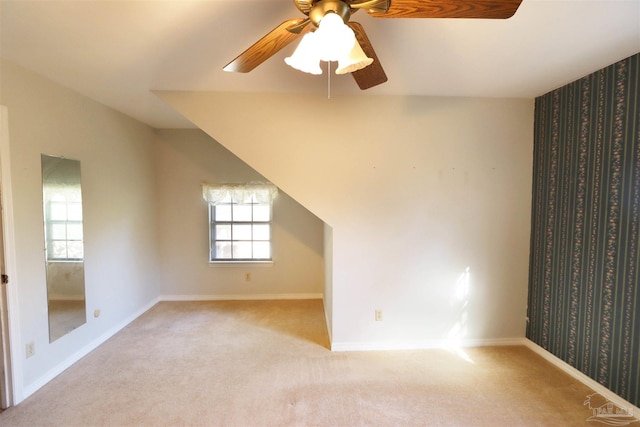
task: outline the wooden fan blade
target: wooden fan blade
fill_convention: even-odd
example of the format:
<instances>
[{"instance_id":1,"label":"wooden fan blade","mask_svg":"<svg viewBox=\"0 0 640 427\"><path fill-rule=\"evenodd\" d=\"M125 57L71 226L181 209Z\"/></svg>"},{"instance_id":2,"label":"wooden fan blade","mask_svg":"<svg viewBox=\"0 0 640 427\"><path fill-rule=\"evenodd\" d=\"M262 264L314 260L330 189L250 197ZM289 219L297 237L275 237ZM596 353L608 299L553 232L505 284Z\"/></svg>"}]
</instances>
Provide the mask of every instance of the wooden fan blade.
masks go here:
<instances>
[{"instance_id":1,"label":"wooden fan blade","mask_svg":"<svg viewBox=\"0 0 640 427\"><path fill-rule=\"evenodd\" d=\"M382 18L471 18L494 19L504 19L509 18L514 15L523 0L391 0L390 8L385 12L370 10L368 12L371 16Z\"/></svg>"},{"instance_id":2,"label":"wooden fan blade","mask_svg":"<svg viewBox=\"0 0 640 427\"><path fill-rule=\"evenodd\" d=\"M300 18L285 21L263 37L228 64L222 69L225 71L246 73L252 70L299 37L305 31L291 32L287 28L295 28L301 24L306 19Z\"/></svg>"},{"instance_id":3,"label":"wooden fan blade","mask_svg":"<svg viewBox=\"0 0 640 427\"><path fill-rule=\"evenodd\" d=\"M356 82L361 90L365 90L372 87L383 83L387 81L387 77L373 48L361 24L354 22L349 22L349 26L354 31L357 40L363 50L367 56L373 59L373 63L364 68L351 73Z\"/></svg>"}]
</instances>

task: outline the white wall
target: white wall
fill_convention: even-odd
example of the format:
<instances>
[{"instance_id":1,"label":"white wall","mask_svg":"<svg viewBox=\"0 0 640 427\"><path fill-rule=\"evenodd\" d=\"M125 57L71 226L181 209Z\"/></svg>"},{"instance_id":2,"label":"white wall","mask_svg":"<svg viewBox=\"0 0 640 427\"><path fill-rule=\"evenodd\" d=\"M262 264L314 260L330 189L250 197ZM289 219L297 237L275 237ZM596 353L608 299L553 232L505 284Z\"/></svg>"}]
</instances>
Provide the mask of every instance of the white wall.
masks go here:
<instances>
[{"instance_id":1,"label":"white wall","mask_svg":"<svg viewBox=\"0 0 640 427\"><path fill-rule=\"evenodd\" d=\"M202 197L202 183L238 183L267 180L206 134L199 130L159 130L155 145L158 186L159 241L160 253L158 265L161 269L160 292L166 299L231 298L317 298L321 296L324 281L323 260L323 223L282 191L274 201L272 230L273 264L212 264L208 262L209 251L208 228L208 206ZM244 278L250 273L250 282Z\"/></svg>"},{"instance_id":2,"label":"white wall","mask_svg":"<svg viewBox=\"0 0 640 427\"><path fill-rule=\"evenodd\" d=\"M323 295L325 314L328 332L330 341L332 341L333 325L332 326L333 312L333 293L332 295L333 287L333 231L328 224L324 223L324 240L325 280L323 291Z\"/></svg>"},{"instance_id":3,"label":"white wall","mask_svg":"<svg viewBox=\"0 0 640 427\"><path fill-rule=\"evenodd\" d=\"M20 344L12 353L21 359L22 376L14 379L22 391L14 398L18 401L34 391L68 364L79 357L153 303L157 297L155 218L156 203L152 129L89 99L55 84L3 59L1 66L1 84L0 103L8 107L17 275L9 284L17 289ZM84 216L86 299L88 313L88 323L50 344L48 336L46 283L40 157L41 153L78 159L81 163ZM35 356L24 360L26 342L35 343ZM94 318L95 309L102 311L100 317Z\"/></svg>"},{"instance_id":4,"label":"white wall","mask_svg":"<svg viewBox=\"0 0 640 427\"><path fill-rule=\"evenodd\" d=\"M225 93L159 92L160 97L327 223L333 229L331 318L332 344L335 349L409 347L430 345L446 340L477 343L524 336L527 286L533 128L533 100L372 96L334 97ZM383 322L374 321L374 309L383 309Z\"/></svg>"}]
</instances>

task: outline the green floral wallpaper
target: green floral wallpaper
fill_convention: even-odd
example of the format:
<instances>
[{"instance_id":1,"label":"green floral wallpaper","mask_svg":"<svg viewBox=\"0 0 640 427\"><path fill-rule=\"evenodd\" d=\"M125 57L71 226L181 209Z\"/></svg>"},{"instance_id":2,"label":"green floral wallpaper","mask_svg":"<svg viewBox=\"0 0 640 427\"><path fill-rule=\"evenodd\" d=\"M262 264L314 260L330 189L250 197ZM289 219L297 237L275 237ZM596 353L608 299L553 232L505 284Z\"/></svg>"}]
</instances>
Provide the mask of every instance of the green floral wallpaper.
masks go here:
<instances>
[{"instance_id":1,"label":"green floral wallpaper","mask_svg":"<svg viewBox=\"0 0 640 427\"><path fill-rule=\"evenodd\" d=\"M535 102L534 160L532 224L527 336L531 340L635 405L640 406L640 65L640 53L626 59L540 97Z\"/></svg>"}]
</instances>

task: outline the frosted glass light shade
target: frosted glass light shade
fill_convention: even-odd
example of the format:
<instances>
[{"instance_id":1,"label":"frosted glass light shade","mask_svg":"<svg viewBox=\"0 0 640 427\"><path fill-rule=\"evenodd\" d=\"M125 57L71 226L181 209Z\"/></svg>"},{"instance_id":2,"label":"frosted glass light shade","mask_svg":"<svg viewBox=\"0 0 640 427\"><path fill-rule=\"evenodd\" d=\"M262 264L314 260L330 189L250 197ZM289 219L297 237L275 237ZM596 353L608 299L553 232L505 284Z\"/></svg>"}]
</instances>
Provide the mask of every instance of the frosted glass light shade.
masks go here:
<instances>
[{"instance_id":1,"label":"frosted glass light shade","mask_svg":"<svg viewBox=\"0 0 640 427\"><path fill-rule=\"evenodd\" d=\"M316 38L317 51L321 61L337 61L346 55L348 55L356 41L354 32L346 25L341 17L335 13L327 13L322 19L319 24L318 30L314 33Z\"/></svg>"},{"instance_id":2,"label":"frosted glass light shade","mask_svg":"<svg viewBox=\"0 0 640 427\"><path fill-rule=\"evenodd\" d=\"M361 69L369 65L373 62L373 59L366 56L360 45L356 40L351 50L347 55L342 58L338 59L338 67L335 72L337 74L344 74L353 72Z\"/></svg>"},{"instance_id":3,"label":"frosted glass light shade","mask_svg":"<svg viewBox=\"0 0 640 427\"><path fill-rule=\"evenodd\" d=\"M306 33L303 37L299 45L291 56L284 59L285 63L293 68L306 73L317 75L323 74L319 64L320 59L318 55L316 39L315 33Z\"/></svg>"},{"instance_id":4,"label":"frosted glass light shade","mask_svg":"<svg viewBox=\"0 0 640 427\"><path fill-rule=\"evenodd\" d=\"M298 70L315 75L323 74L318 61L338 61L338 68L335 74L344 74L358 70L371 64L374 60L367 57L357 41L353 30L345 24L342 17L335 13L329 12L322 18L316 31L305 34L299 45L290 57L285 58L285 63Z\"/></svg>"}]
</instances>

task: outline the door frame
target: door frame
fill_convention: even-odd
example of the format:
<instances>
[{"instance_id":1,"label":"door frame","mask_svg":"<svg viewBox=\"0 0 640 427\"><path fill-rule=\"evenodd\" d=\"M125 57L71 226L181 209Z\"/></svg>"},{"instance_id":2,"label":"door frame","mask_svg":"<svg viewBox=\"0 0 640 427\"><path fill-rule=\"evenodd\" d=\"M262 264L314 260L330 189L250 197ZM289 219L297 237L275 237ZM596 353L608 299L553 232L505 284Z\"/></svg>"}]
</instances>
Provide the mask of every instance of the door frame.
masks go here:
<instances>
[{"instance_id":1,"label":"door frame","mask_svg":"<svg viewBox=\"0 0 640 427\"><path fill-rule=\"evenodd\" d=\"M0 177L1 219L2 226L5 272L9 277L9 281L6 285L2 285L5 297L5 319L0 324L2 328L0 345L4 348L3 358L0 362L4 366L5 380L3 385L7 391L2 406L14 406L22 400L22 360L19 356L20 340L18 297L17 291L18 287L16 260L15 239L11 174L10 151L8 121L8 108L0 104Z\"/></svg>"}]
</instances>

